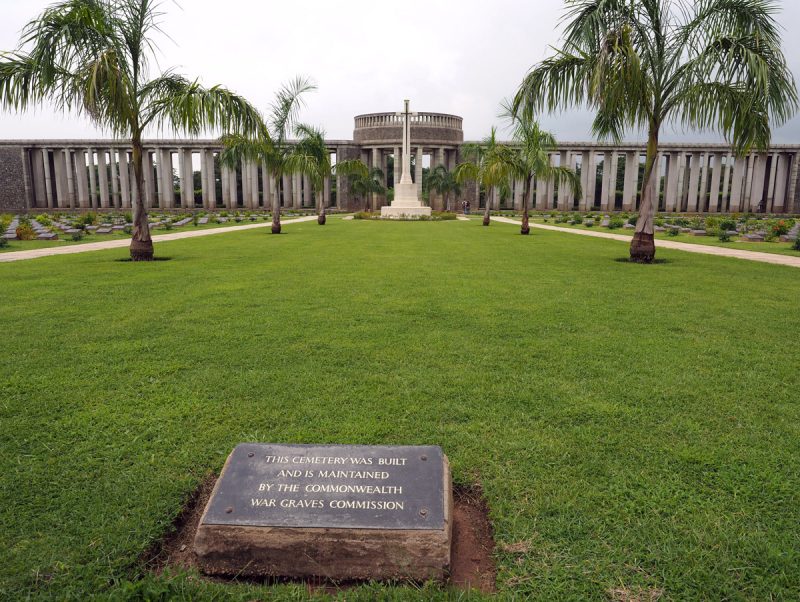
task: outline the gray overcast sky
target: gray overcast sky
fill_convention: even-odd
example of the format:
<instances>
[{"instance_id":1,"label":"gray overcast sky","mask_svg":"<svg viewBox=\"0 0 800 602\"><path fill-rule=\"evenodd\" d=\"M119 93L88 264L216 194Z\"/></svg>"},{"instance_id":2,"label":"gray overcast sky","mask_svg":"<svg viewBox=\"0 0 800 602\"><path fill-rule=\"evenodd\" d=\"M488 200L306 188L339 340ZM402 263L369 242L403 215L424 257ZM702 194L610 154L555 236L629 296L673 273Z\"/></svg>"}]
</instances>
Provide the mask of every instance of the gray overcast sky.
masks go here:
<instances>
[{"instance_id":1,"label":"gray overcast sky","mask_svg":"<svg viewBox=\"0 0 800 602\"><path fill-rule=\"evenodd\" d=\"M297 0L290 2L243 0L181 0L179 5L169 0L164 3L163 29L172 39L160 38L160 67L173 67L190 78L199 77L205 85L220 83L246 96L261 109L266 109L279 85L298 74L310 75L320 88L310 95L301 120L325 127L329 138L352 138L353 116L361 113L400 110L403 98L410 98L415 110L454 113L464 117L465 137L479 139L496 123L500 100L512 94L529 67L549 54L548 46L559 42L558 23L563 10L563 0L405 0L401 10L392 2L369 0ZM46 107L26 114L0 114L0 138L83 138L103 135L87 121L58 114ZM0 0L0 50L15 49L22 26L52 2L48 0ZM589 113L572 110L566 114L545 117L541 120L563 141L591 141ZM778 19L785 29L785 52L795 75L800 72L800 1L786 0ZM775 132L775 143L800 143L800 116ZM712 134L676 132L665 139L717 140Z\"/></svg>"}]
</instances>

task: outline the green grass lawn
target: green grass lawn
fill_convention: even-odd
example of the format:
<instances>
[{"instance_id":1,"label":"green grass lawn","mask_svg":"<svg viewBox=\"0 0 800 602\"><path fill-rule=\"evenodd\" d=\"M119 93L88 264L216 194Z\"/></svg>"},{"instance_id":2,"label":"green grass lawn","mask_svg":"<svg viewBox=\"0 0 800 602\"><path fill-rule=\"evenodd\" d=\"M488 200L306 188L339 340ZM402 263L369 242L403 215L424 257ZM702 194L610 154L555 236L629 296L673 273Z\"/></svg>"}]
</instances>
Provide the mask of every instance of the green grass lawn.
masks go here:
<instances>
[{"instance_id":1,"label":"green grass lawn","mask_svg":"<svg viewBox=\"0 0 800 602\"><path fill-rule=\"evenodd\" d=\"M305 599L301 585L222 585L183 574L155 577L144 574L139 555L168 530L183 503L206 474L218 471L233 446L242 441L374 444L439 444L449 456L456 482L483 484L497 539L498 586L501 599L607 600L614 588L639 593L661 589L666 600L784 600L800 598L800 270L661 249L659 264L647 266L617 261L627 255L626 243L539 231L522 238L513 225L480 226L478 222L396 223L336 220L322 229L314 223L290 224L279 237L260 230L157 244L156 252L172 260L147 264L124 263L126 248L0 265L3 301L0 310L0 599ZM346 592L347 600L457 598L458 592L367 586Z\"/></svg>"},{"instance_id":2,"label":"green grass lawn","mask_svg":"<svg viewBox=\"0 0 800 602\"><path fill-rule=\"evenodd\" d=\"M671 236L664 232L657 232L654 237L658 240L669 240L687 243L722 247L736 249L800 257L800 251L793 250L793 243L773 242L751 242L743 240L733 240L729 242L721 242L717 236L695 236L685 233L681 233L676 236ZM532 220L530 222L573 229L586 230L624 235L632 237L632 230L620 228L612 230L598 225L591 227L583 225L574 225L566 223L557 223L551 219L546 222L542 218Z\"/></svg>"}]
</instances>

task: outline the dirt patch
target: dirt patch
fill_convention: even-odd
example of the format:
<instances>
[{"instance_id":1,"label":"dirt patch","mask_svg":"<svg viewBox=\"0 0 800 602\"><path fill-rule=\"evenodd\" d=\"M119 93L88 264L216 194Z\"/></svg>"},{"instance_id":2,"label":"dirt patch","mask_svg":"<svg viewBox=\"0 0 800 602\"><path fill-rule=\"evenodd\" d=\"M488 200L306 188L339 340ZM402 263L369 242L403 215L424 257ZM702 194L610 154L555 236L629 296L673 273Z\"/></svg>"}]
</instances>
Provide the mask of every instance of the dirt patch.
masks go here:
<instances>
[{"instance_id":1,"label":"dirt patch","mask_svg":"<svg viewBox=\"0 0 800 602\"><path fill-rule=\"evenodd\" d=\"M454 502L450 584L461 589L491 593L495 591L496 569L493 556L494 546L493 532L488 516L488 507L478 486L454 486ZM216 481L216 475L210 475L204 480L187 501L169 533L142 556L142 561L147 570L160 574L171 567L199 571L193 551L193 540L203 511L209 499ZM303 581L310 591L335 594L337 591L358 585L358 582L334 583L321 579L314 578ZM231 579L203 576L210 581L219 582L235 581ZM253 580L260 583L288 582L288 580Z\"/></svg>"}]
</instances>

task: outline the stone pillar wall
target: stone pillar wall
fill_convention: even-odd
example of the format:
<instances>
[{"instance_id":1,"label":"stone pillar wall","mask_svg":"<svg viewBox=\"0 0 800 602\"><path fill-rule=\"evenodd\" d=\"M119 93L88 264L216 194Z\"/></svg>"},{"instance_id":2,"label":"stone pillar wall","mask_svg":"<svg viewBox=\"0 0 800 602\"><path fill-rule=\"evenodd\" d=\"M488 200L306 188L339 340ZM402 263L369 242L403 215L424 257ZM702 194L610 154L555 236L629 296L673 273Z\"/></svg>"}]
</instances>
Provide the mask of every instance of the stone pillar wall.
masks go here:
<instances>
[{"instance_id":1,"label":"stone pillar wall","mask_svg":"<svg viewBox=\"0 0 800 602\"><path fill-rule=\"evenodd\" d=\"M417 183L417 187L418 199L422 202L422 195L423 191L422 186L422 174L423 152L423 147L417 147L416 152L415 164L414 173L414 182Z\"/></svg>"}]
</instances>

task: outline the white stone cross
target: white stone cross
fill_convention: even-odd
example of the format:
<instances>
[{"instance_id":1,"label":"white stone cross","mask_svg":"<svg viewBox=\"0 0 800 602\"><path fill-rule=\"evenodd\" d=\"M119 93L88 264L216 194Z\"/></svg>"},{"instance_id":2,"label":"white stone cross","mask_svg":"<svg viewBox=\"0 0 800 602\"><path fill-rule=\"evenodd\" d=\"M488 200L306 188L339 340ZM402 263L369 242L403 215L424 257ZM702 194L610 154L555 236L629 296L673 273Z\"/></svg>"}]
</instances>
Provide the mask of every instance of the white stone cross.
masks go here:
<instances>
[{"instance_id":1,"label":"white stone cross","mask_svg":"<svg viewBox=\"0 0 800 602\"><path fill-rule=\"evenodd\" d=\"M410 158L410 129L411 117L416 117L418 113L410 112L410 100L406 99L404 102L404 111L396 113L396 116L403 117L402 160L402 173L400 183L411 183Z\"/></svg>"}]
</instances>

